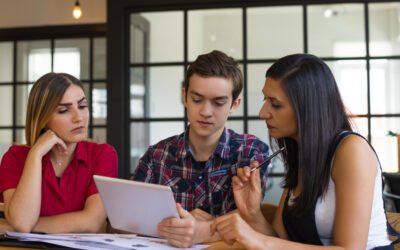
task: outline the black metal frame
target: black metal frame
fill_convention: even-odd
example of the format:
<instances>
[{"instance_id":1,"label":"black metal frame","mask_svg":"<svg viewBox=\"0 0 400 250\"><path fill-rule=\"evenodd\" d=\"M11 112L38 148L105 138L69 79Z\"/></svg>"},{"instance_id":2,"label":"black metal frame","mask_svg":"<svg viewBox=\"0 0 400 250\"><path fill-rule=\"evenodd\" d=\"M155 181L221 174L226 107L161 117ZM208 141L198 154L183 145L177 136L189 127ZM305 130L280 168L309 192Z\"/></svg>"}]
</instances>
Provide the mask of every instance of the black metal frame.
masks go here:
<instances>
[{"instance_id":1,"label":"black metal frame","mask_svg":"<svg viewBox=\"0 0 400 250\"><path fill-rule=\"evenodd\" d=\"M107 68L108 72L108 116L107 130L108 142L112 144L116 149L119 155L119 162L120 168L119 173L120 177L128 178L129 174L130 155L129 154L130 144L129 140L130 136L130 122L134 121L141 122L164 121L183 121L187 122L186 113L184 118L154 118L130 119L129 104L129 66L155 66L168 65L168 63L155 64L130 65L128 56L129 46L129 29L129 15L132 13L149 11L184 10L184 56L183 65L188 66L187 43L187 11L195 9L222 8L240 7L245 11L247 7L262 6L276 6L299 5L303 7L303 16L304 48L304 52L308 53L307 24L307 6L318 4L363 3L365 7L365 24L366 44L367 48L365 57L339 58L326 57L321 59L326 61L359 59L366 60L368 73L370 70L370 60L383 58L390 59L400 59L400 56L370 57L369 50L368 3L380 3L383 1L377 0L369 1L355 0L351 1L341 0L332 1L326 0L248 0L193 0L189 1L185 0L149 0L145 1L133 0L107 0L108 20L108 62ZM371 117L400 117L400 114L371 115L370 102L370 77L367 73L368 101L367 114L358 115L355 117L363 117L368 119L368 138L370 141L371 127ZM248 60L246 56L246 17L243 22L244 41L243 39L243 63L270 63L277 59L257 60ZM245 126L243 130L247 131L247 121L252 120L257 120L259 117L252 116L248 116L247 109L247 99L244 97L244 116L228 118L231 120L237 120L244 121ZM247 73L246 66L243 71L246 86ZM244 93L246 95L247 88L245 86ZM392 0L384 2L398 2ZM274 174L278 176L282 176L282 174ZM246 10L243 14L246 16ZM178 65L182 65L181 61Z\"/></svg>"}]
</instances>

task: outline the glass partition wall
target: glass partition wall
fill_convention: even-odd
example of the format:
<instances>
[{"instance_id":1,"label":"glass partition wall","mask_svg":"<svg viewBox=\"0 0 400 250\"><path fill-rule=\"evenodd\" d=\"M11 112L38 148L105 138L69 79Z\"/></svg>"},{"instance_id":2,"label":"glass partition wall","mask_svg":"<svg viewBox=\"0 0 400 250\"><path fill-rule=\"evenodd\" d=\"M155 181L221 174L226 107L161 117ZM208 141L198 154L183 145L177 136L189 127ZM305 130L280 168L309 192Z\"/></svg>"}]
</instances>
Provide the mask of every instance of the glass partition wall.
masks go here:
<instances>
[{"instance_id":1,"label":"glass partition wall","mask_svg":"<svg viewBox=\"0 0 400 250\"><path fill-rule=\"evenodd\" d=\"M330 4L325 1L280 1L254 1L250 4L236 1L217 1L211 5L206 5L199 1L191 1L190 6L182 1L164 1L148 3L134 3L127 1L109 5L109 24L109 50L114 52L109 61L110 76L110 109L120 111L109 115L115 123L109 125L109 141L115 145L120 154L121 176L128 177L135 167L138 159L149 146L164 138L183 132L187 124L181 98L181 89L186 67L200 54L216 49L224 51L240 62L245 79L245 86L242 95L242 106L229 118L228 127L242 133L252 133L269 143L267 128L264 122L258 119L258 112L263 98L261 93L266 69L277 59L285 55L295 53L312 53L322 58L331 68L336 78L346 106L357 131L368 138L379 154L384 171L397 171L398 162L396 138L388 135L389 130L400 134L400 98L396 97L400 92L400 3L396 1L365 1L335 4ZM271 178L268 200L276 203L281 191L279 186L284 170L278 159L271 166ZM123 27L119 24L125 19Z\"/></svg>"}]
</instances>

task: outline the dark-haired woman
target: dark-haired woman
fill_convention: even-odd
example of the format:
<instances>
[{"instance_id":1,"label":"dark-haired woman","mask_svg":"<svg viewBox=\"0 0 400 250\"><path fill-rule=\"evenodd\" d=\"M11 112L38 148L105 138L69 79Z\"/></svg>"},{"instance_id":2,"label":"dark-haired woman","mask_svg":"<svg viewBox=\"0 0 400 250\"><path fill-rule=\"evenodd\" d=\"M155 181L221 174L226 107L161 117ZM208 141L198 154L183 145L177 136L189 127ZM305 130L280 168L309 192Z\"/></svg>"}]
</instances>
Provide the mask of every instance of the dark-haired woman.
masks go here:
<instances>
[{"instance_id":1,"label":"dark-haired woman","mask_svg":"<svg viewBox=\"0 0 400 250\"><path fill-rule=\"evenodd\" d=\"M228 215L216 219L213 228L228 242L238 241L249 249L319 249L323 247L330 249L393 249L388 238L386 227L386 219L383 206L381 169L375 152L366 140L353 132L335 80L328 66L321 60L313 55L296 54L281 58L268 69L263 90L264 102L259 114L266 122L269 134L280 147L285 147L286 151L283 155L286 171L283 183L284 190L276 213L271 226L264 218L260 210L261 195L260 190L260 180L258 170L251 172L249 167L242 168L233 180L233 186L236 204L240 213ZM256 161L251 167L257 166Z\"/></svg>"}]
</instances>

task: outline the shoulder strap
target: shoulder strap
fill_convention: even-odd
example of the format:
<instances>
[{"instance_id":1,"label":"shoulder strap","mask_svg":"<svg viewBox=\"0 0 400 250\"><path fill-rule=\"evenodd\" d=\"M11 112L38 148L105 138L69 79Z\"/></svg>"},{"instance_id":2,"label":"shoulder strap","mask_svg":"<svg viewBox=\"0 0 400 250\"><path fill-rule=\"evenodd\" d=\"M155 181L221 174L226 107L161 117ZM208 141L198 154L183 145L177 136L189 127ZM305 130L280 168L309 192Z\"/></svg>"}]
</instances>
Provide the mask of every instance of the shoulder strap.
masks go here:
<instances>
[{"instance_id":1,"label":"shoulder strap","mask_svg":"<svg viewBox=\"0 0 400 250\"><path fill-rule=\"evenodd\" d=\"M358 136L364 139L369 145L373 151L377 159L381 171L382 189L382 193L383 191L384 185L384 181L382 173L382 167L378 156L375 150L366 138L365 138L361 135L355 132L351 131L345 130L336 135L334 142L329 152L328 156L329 156L328 160L332 159L337 147L343 138L344 138L349 135L353 134ZM392 226L388 221L387 216L386 218L387 224L387 231L389 235L397 237L397 239L391 243L394 244L400 243L400 233L395 229ZM385 207L384 206L385 216L386 216L386 211ZM383 200L383 196L382 194L382 198Z\"/></svg>"},{"instance_id":2,"label":"shoulder strap","mask_svg":"<svg viewBox=\"0 0 400 250\"><path fill-rule=\"evenodd\" d=\"M342 140L342 139L351 134L356 134L356 133L352 131L345 130L340 132L335 136L335 137L327 155L328 156L326 160L327 160L327 164L329 165L336 151L337 147Z\"/></svg>"}]
</instances>

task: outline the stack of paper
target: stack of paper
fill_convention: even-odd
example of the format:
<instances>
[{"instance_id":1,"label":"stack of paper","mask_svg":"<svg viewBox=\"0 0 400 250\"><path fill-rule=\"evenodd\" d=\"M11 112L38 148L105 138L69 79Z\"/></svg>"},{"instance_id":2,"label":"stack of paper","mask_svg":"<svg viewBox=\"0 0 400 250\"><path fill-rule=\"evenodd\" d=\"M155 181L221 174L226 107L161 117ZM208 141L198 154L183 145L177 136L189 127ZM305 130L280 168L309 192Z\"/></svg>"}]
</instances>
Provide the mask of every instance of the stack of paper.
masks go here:
<instances>
[{"instance_id":1,"label":"stack of paper","mask_svg":"<svg viewBox=\"0 0 400 250\"><path fill-rule=\"evenodd\" d=\"M138 236L134 234L35 234L29 233L7 232L6 237L12 238L20 241L43 242L68 247L77 249L92 250L104 249L123 250L137 250L141 249L152 250L171 250L176 248L168 244L166 240L162 239L145 237ZM187 248L187 250L194 250L205 249L208 245L196 245L191 248Z\"/></svg>"}]
</instances>

